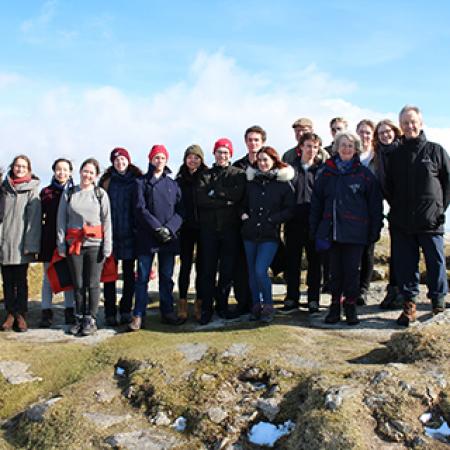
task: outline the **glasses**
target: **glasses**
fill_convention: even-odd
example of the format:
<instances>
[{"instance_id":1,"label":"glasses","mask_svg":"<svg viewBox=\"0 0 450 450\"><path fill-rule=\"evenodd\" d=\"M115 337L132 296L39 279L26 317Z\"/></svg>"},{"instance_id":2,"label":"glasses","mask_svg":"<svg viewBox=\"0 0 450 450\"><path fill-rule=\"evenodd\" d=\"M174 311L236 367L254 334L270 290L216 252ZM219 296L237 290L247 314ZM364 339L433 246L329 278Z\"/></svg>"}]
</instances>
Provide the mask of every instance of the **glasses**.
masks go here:
<instances>
[{"instance_id":1,"label":"glasses","mask_svg":"<svg viewBox=\"0 0 450 450\"><path fill-rule=\"evenodd\" d=\"M20 165L16 164L15 163L14 168L23 169L28 169L28 165Z\"/></svg>"},{"instance_id":2,"label":"glasses","mask_svg":"<svg viewBox=\"0 0 450 450\"><path fill-rule=\"evenodd\" d=\"M333 127L330 129L334 132L339 132L343 131L343 128Z\"/></svg>"}]
</instances>

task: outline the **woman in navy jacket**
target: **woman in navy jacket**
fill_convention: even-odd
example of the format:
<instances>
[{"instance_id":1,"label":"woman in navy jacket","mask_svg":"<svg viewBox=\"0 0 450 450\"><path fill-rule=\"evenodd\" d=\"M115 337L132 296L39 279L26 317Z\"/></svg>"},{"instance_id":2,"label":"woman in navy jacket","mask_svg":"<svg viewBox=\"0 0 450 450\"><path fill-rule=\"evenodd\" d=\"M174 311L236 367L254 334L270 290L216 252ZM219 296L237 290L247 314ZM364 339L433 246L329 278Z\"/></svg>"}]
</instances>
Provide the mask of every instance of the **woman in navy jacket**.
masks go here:
<instances>
[{"instance_id":1,"label":"woman in navy jacket","mask_svg":"<svg viewBox=\"0 0 450 450\"><path fill-rule=\"evenodd\" d=\"M182 224L181 207L181 191L176 181L169 177L170 171L166 165L169 155L164 145L154 145L149 154L149 165L148 172L142 177L137 180L135 209L137 236L138 275L135 288L136 301L132 321L129 326L130 331L136 331L141 328L148 301L147 289L149 276L151 271L154 255L158 252L159 285L160 307L162 322L177 325L181 323L174 311L173 300L173 288L174 284L172 280L175 256L179 251L178 232Z\"/></svg>"},{"instance_id":2,"label":"woman in navy jacket","mask_svg":"<svg viewBox=\"0 0 450 450\"><path fill-rule=\"evenodd\" d=\"M362 166L358 156L361 150L361 142L357 136L349 132L343 132L336 136L334 144L334 156L326 162L325 166L314 186L310 217L310 233L315 237L318 250L330 247L330 264L332 301L329 312L325 320L326 323L336 323L340 320L341 296L345 298L344 307L347 323L353 325L359 323L356 310L356 302L359 292L359 273L361 258L364 247L378 240L382 224L382 196L378 181L368 168Z\"/></svg>"},{"instance_id":3,"label":"woman in navy jacket","mask_svg":"<svg viewBox=\"0 0 450 450\"><path fill-rule=\"evenodd\" d=\"M249 272L249 282L253 300L252 313L253 320L260 319L265 322L270 322L273 317L272 286L267 272L278 248L280 236L280 226L292 216L295 203L294 189L290 183L295 174L294 169L287 164L282 162L277 152L271 147L262 147L257 154L257 170L250 165L245 172L248 181L244 206L244 211L241 217L243 221L241 232L243 237Z\"/></svg>"}]
</instances>

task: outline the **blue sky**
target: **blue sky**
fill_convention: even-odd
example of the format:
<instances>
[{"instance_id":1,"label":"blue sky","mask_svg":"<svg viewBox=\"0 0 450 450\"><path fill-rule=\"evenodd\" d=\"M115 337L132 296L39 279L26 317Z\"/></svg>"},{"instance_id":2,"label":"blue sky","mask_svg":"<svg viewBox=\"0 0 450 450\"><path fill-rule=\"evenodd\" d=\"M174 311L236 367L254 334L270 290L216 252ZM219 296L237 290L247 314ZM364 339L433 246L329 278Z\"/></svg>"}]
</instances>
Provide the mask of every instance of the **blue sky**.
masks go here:
<instances>
[{"instance_id":1,"label":"blue sky","mask_svg":"<svg viewBox=\"0 0 450 450\"><path fill-rule=\"evenodd\" d=\"M335 114L348 117L352 125L365 116L377 120L386 116L393 118L405 103L417 104L423 109L428 135L450 148L450 50L449 3L442 1L412 3L408 1L386 2L317 1L313 2L274 1L83 1L39 1L2 2L0 8L0 149L8 161L17 151L28 153L36 160L37 171L47 175L52 158L64 154L79 163L83 157L95 154L106 166L110 149L117 145L128 146L136 162L145 167L148 148L156 142L167 144L173 166L179 165L183 150L192 142L199 142L208 154L215 139L222 136L232 137L238 155L245 152L242 135L247 126L257 123L268 129L270 143L282 152L293 143L291 123L300 116L310 116L326 143L329 139L327 123Z\"/></svg>"}]
</instances>

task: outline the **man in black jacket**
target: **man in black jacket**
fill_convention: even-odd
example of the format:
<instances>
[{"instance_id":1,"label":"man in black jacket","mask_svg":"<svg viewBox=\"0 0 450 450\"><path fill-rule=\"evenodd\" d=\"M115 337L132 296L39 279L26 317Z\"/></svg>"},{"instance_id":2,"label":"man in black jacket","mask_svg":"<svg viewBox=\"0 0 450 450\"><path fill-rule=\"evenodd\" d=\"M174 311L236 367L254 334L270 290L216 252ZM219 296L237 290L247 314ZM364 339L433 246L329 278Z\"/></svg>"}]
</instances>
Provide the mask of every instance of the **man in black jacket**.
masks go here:
<instances>
[{"instance_id":1,"label":"man in black jacket","mask_svg":"<svg viewBox=\"0 0 450 450\"><path fill-rule=\"evenodd\" d=\"M443 239L445 218L445 213L450 201L450 160L446 150L438 144L428 141L422 129L422 116L418 107L406 105L401 111L399 117L400 125L404 134L398 149L391 154L386 169L386 195L390 204L389 221L392 233L392 239L394 266L400 290L405 300L402 313L396 322L400 325L407 326L416 319L416 308L415 301L419 291L419 276L418 265L420 247L424 253L427 271L428 297L431 301L434 315L445 310L445 299L448 289Z\"/></svg>"},{"instance_id":2,"label":"man in black jacket","mask_svg":"<svg viewBox=\"0 0 450 450\"><path fill-rule=\"evenodd\" d=\"M216 310L220 317L229 318L228 307L228 298L233 279L233 274L240 238L240 219L239 214L245 191L246 180L244 171L229 164L233 153L233 147L230 140L223 138L215 142L214 149L215 164L201 177L197 195L199 211L201 254L203 271L202 278L202 313L200 323L204 325L210 321L213 313L213 296L217 300ZM217 269L219 273L218 287L215 287Z\"/></svg>"}]
</instances>

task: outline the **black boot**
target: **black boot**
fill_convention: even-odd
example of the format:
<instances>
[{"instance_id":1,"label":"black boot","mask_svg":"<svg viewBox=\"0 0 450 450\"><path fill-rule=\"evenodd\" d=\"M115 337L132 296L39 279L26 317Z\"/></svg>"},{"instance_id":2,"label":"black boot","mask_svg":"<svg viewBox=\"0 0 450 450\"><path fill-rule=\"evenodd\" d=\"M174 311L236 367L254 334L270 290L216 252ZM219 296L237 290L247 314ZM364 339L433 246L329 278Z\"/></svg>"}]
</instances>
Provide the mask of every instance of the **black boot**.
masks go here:
<instances>
[{"instance_id":1,"label":"black boot","mask_svg":"<svg viewBox=\"0 0 450 450\"><path fill-rule=\"evenodd\" d=\"M332 298L332 302L329 308L329 311L324 321L329 324L334 324L339 322L341 317L341 307L340 298L338 299Z\"/></svg>"},{"instance_id":2,"label":"black boot","mask_svg":"<svg viewBox=\"0 0 450 450\"><path fill-rule=\"evenodd\" d=\"M387 285L387 291L386 295L382 301L379 306L382 309L388 310L401 309L403 305L403 299L401 294L397 286Z\"/></svg>"},{"instance_id":3,"label":"black boot","mask_svg":"<svg viewBox=\"0 0 450 450\"><path fill-rule=\"evenodd\" d=\"M73 307L69 307L64 309L65 324L68 325L73 325L76 323L74 309Z\"/></svg>"},{"instance_id":4,"label":"black boot","mask_svg":"<svg viewBox=\"0 0 450 450\"><path fill-rule=\"evenodd\" d=\"M366 305L367 303L367 291L362 290L356 300L356 304L360 306Z\"/></svg>"},{"instance_id":5,"label":"black boot","mask_svg":"<svg viewBox=\"0 0 450 450\"><path fill-rule=\"evenodd\" d=\"M350 325L356 325L360 323L358 319L357 313L357 309L355 301L350 301L346 300L344 304L344 311L346 319L347 324Z\"/></svg>"},{"instance_id":6,"label":"black boot","mask_svg":"<svg viewBox=\"0 0 450 450\"><path fill-rule=\"evenodd\" d=\"M53 313L51 309L43 309L41 313L41 319L39 325L40 328L50 328L52 324L53 320Z\"/></svg>"}]
</instances>

